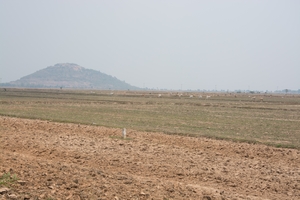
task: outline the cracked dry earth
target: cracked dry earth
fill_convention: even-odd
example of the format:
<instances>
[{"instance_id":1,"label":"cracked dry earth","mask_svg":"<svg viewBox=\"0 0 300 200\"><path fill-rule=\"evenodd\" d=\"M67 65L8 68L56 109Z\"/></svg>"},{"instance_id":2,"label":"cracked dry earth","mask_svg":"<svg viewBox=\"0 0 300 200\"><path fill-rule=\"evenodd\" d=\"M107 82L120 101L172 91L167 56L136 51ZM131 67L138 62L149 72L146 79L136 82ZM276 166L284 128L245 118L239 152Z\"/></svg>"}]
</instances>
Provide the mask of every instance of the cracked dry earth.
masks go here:
<instances>
[{"instance_id":1,"label":"cracked dry earth","mask_svg":"<svg viewBox=\"0 0 300 200\"><path fill-rule=\"evenodd\" d=\"M265 146L208 139L187 137L158 133L142 132L127 130L128 141L118 138L123 133L121 129L33 120L4 117L0 117L0 175L9 172L18 176L19 180L6 191L1 192L0 199L62 199L162 199L218 199L300 199L300 151L293 149L284 149Z\"/></svg>"}]
</instances>

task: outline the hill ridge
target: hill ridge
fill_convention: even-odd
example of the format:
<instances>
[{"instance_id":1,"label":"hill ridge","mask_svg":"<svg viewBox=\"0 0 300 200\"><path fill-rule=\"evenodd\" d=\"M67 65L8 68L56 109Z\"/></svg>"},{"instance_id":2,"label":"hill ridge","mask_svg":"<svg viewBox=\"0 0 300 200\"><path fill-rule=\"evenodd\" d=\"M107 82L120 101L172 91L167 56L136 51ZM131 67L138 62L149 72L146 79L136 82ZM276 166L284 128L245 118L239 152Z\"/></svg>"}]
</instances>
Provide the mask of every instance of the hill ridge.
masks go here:
<instances>
[{"instance_id":1,"label":"hill ridge","mask_svg":"<svg viewBox=\"0 0 300 200\"><path fill-rule=\"evenodd\" d=\"M2 84L2 86L13 87L39 88L63 88L86 89L101 89L124 90L136 90L140 88L133 86L110 75L92 69L88 69L81 66L77 64L71 63L58 63L53 66L49 66L45 68L23 77L17 80Z\"/></svg>"}]
</instances>

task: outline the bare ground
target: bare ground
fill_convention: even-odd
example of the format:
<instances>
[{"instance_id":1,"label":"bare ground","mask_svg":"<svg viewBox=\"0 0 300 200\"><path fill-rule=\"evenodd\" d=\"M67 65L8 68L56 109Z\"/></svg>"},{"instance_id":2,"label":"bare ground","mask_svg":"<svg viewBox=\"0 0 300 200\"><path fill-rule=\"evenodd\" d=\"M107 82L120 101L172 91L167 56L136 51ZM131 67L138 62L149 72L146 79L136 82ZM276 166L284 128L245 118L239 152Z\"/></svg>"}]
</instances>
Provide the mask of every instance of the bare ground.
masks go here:
<instances>
[{"instance_id":1,"label":"bare ground","mask_svg":"<svg viewBox=\"0 0 300 200\"><path fill-rule=\"evenodd\" d=\"M0 175L9 172L17 175L19 181L10 187L9 191L0 193L0 199L89 199L208 199L300 199L300 151L293 149L284 149L252 144L238 143L201 138L196 138L127 130L128 140L124 140L120 138L122 130L118 129L74 124L66 124L35 120L0 117Z\"/></svg>"}]
</instances>

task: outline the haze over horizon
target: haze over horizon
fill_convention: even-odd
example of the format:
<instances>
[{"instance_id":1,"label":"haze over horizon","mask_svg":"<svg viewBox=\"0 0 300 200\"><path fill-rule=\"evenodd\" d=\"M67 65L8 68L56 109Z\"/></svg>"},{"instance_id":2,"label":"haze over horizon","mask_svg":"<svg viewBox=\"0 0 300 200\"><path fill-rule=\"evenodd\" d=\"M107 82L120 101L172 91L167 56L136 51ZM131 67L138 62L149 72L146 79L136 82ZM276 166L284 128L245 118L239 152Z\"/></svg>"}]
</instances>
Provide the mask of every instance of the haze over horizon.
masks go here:
<instances>
[{"instance_id":1,"label":"haze over horizon","mask_svg":"<svg viewBox=\"0 0 300 200\"><path fill-rule=\"evenodd\" d=\"M22 1L8 1L0 0L0 77L2 83L12 81L58 63L75 63L87 69L93 69L115 77L134 86L163 89L222 90L267 90L271 91L287 89L300 90L300 1L293 0L281 1L274 0L252 1L221 0L211 1L156 1L139 1L135 0L121 1L83 1L75 0L57 1L38 1L34 0Z\"/></svg>"}]
</instances>

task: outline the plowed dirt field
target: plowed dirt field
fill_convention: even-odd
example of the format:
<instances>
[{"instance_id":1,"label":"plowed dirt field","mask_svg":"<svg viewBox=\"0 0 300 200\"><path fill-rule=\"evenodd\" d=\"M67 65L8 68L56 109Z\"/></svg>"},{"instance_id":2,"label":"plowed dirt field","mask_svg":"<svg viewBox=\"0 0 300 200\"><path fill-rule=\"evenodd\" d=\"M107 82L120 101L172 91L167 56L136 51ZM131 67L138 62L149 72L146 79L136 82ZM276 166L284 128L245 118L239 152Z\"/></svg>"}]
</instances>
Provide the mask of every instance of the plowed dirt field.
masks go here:
<instances>
[{"instance_id":1,"label":"plowed dirt field","mask_svg":"<svg viewBox=\"0 0 300 200\"><path fill-rule=\"evenodd\" d=\"M105 127L58 123L44 121L4 117L0 117L0 175L10 172L18 177L18 182L10 186L9 191L1 192L0 199L57 199L116 199L217 199L296 199L300 199L300 150L274 148L268 146L180 136L146 132L139 132L132 130L127 130L127 141L121 138L122 129L105 128ZM0 185L0 189L6 187Z\"/></svg>"}]
</instances>

